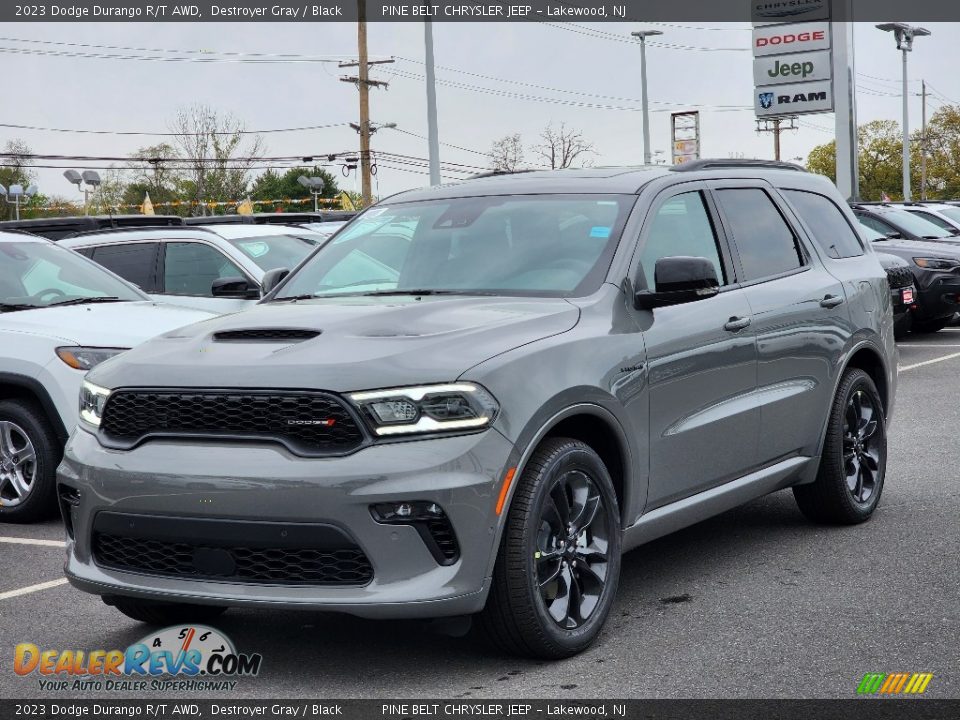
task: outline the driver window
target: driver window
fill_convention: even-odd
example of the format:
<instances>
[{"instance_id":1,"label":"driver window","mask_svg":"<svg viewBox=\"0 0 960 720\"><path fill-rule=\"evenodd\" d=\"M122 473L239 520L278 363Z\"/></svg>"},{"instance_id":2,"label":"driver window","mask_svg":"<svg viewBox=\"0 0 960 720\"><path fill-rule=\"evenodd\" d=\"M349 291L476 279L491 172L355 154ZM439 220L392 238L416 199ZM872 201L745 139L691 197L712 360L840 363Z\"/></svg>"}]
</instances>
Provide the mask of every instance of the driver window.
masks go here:
<instances>
[{"instance_id":1,"label":"driver window","mask_svg":"<svg viewBox=\"0 0 960 720\"><path fill-rule=\"evenodd\" d=\"M664 257L678 256L705 257L713 263L722 286L728 283L720 259L716 235L701 193L696 191L670 197L658 209L649 224L649 229L640 259L640 266L648 289L654 289L654 273L656 261Z\"/></svg>"}]
</instances>

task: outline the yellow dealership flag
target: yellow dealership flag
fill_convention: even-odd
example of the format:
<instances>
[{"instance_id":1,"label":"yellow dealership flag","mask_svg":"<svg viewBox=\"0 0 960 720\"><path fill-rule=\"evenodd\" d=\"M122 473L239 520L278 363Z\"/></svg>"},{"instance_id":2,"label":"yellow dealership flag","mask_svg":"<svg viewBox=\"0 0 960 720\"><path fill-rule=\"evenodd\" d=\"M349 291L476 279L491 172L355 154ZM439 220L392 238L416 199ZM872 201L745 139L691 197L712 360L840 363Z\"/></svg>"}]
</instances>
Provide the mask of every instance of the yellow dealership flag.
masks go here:
<instances>
[{"instance_id":1,"label":"yellow dealership flag","mask_svg":"<svg viewBox=\"0 0 960 720\"><path fill-rule=\"evenodd\" d=\"M342 191L340 197L342 210L357 210L352 199L346 191Z\"/></svg>"},{"instance_id":2,"label":"yellow dealership flag","mask_svg":"<svg viewBox=\"0 0 960 720\"><path fill-rule=\"evenodd\" d=\"M145 197L141 207L142 214L151 216L155 214L153 206L149 196L149 193L145 193Z\"/></svg>"},{"instance_id":3,"label":"yellow dealership flag","mask_svg":"<svg viewBox=\"0 0 960 720\"><path fill-rule=\"evenodd\" d=\"M241 215L250 215L254 214L254 207L249 197L237 206L237 213Z\"/></svg>"}]
</instances>

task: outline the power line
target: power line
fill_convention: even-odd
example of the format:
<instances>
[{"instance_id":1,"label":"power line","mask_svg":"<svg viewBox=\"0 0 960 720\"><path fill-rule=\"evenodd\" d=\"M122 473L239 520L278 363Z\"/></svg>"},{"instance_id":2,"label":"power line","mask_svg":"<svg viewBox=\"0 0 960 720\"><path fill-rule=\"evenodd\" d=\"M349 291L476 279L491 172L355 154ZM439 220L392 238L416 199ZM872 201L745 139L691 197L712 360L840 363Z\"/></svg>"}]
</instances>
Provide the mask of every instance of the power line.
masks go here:
<instances>
[{"instance_id":1,"label":"power line","mask_svg":"<svg viewBox=\"0 0 960 720\"><path fill-rule=\"evenodd\" d=\"M574 33L595 39L631 44L636 45L636 41L626 36L622 36L572 23L557 24L548 22L540 22L540 24L556 29ZM711 52L751 52L751 47L713 47L689 45L660 41L648 41L648 46L662 49Z\"/></svg>"},{"instance_id":2,"label":"power line","mask_svg":"<svg viewBox=\"0 0 960 720\"><path fill-rule=\"evenodd\" d=\"M268 134L319 130L337 127L346 127L350 123L344 122L320 125L270 129L217 131L199 132L162 132L107 130L44 127L31 125L0 123L0 127L12 129L64 133L103 135L176 137L185 136Z\"/></svg>"}]
</instances>

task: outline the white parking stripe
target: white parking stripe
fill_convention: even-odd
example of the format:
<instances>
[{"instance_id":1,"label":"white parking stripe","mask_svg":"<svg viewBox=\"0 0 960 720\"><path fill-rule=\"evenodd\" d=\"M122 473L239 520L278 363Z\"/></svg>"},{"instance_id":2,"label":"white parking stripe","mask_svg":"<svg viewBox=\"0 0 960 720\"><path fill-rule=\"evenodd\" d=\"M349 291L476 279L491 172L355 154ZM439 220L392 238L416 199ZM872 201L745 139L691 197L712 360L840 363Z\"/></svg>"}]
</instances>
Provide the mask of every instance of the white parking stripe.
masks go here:
<instances>
[{"instance_id":1,"label":"white parking stripe","mask_svg":"<svg viewBox=\"0 0 960 720\"><path fill-rule=\"evenodd\" d=\"M906 343L898 345L900 350L912 348L955 348L960 347L960 344L937 344L929 343L931 344L913 343Z\"/></svg>"},{"instance_id":2,"label":"white parking stripe","mask_svg":"<svg viewBox=\"0 0 960 720\"><path fill-rule=\"evenodd\" d=\"M960 358L960 353L954 353L949 355L934 359L906 366L901 366L897 369L902 372L918 368L957 358Z\"/></svg>"},{"instance_id":3,"label":"white parking stripe","mask_svg":"<svg viewBox=\"0 0 960 720\"><path fill-rule=\"evenodd\" d=\"M69 582L64 578L62 579L54 580L0 593L0 601L60 586Z\"/></svg>"},{"instance_id":4,"label":"white parking stripe","mask_svg":"<svg viewBox=\"0 0 960 720\"><path fill-rule=\"evenodd\" d=\"M66 544L65 541L50 540L0 536L0 543L49 546L64 548Z\"/></svg>"}]
</instances>

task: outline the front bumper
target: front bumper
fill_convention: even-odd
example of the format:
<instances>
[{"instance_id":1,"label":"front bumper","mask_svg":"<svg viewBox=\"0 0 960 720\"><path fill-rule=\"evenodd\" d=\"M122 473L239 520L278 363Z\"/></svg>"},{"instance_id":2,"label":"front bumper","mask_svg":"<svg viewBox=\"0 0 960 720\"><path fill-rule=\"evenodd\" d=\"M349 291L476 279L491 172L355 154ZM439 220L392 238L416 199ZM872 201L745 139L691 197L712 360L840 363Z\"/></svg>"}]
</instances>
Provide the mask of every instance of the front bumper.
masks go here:
<instances>
[{"instance_id":1,"label":"front bumper","mask_svg":"<svg viewBox=\"0 0 960 720\"><path fill-rule=\"evenodd\" d=\"M473 435L375 445L347 457L318 459L294 456L279 446L210 442L152 441L128 452L104 449L93 435L78 429L69 442L58 475L59 484L79 491L75 506L69 506L66 576L76 588L99 595L124 595L159 600L232 606L257 605L312 608L370 617L434 617L474 613L484 606L500 528L495 506L504 472L515 455L514 446L494 429ZM162 576L103 567L93 559L92 538L94 519L100 511L181 518L209 518L284 523L322 523L338 528L354 539L373 566L373 579L364 586L273 584ZM452 565L439 565L414 526L380 524L370 513L372 503L426 500L442 506L460 542L460 558Z\"/></svg>"},{"instance_id":2,"label":"front bumper","mask_svg":"<svg viewBox=\"0 0 960 720\"><path fill-rule=\"evenodd\" d=\"M922 278L923 282L917 284L917 304L915 317L920 320L933 320L950 317L960 310L960 278L954 275L939 275L932 278Z\"/></svg>"}]
</instances>

